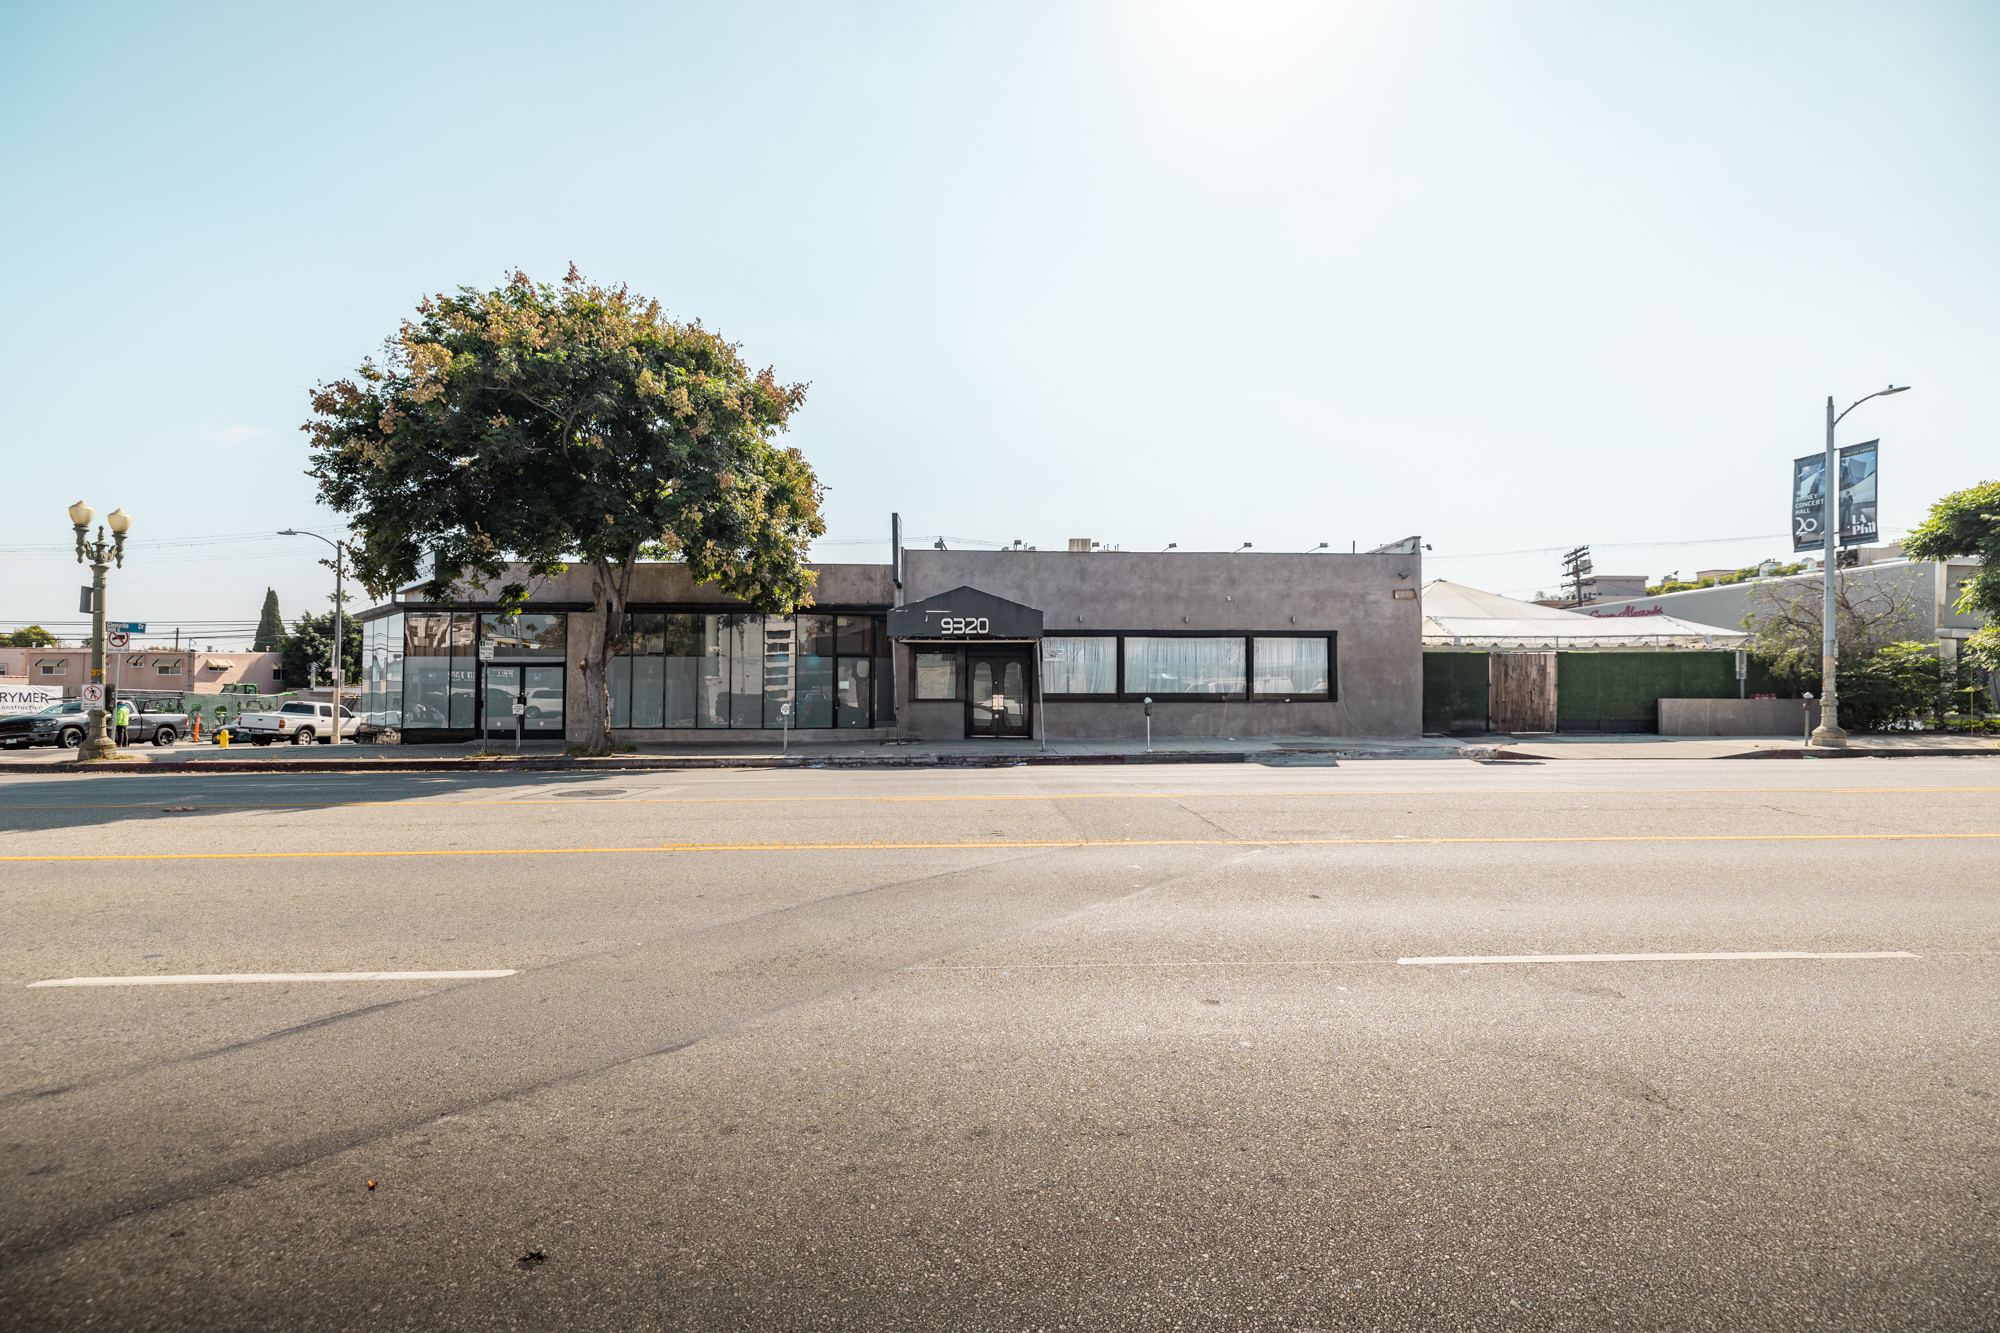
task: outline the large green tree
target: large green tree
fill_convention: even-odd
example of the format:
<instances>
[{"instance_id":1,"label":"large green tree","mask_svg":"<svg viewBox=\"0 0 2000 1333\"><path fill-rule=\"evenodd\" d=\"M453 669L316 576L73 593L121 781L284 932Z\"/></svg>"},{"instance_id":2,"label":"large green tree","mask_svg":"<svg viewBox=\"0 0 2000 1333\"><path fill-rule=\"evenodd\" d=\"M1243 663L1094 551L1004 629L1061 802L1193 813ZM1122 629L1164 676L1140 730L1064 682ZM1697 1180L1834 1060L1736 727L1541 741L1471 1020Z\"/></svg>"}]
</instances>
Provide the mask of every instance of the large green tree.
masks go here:
<instances>
[{"instance_id":1,"label":"large green tree","mask_svg":"<svg viewBox=\"0 0 2000 1333\"><path fill-rule=\"evenodd\" d=\"M1969 556L1980 556L1982 564L1964 583L1954 606L1959 614L1984 614L1992 621L1963 644L1965 653L1988 669L2000 670L2000 482L1984 482L1977 486L1948 495L1933 505L1928 516L1903 542L1905 554L1913 559L1937 562Z\"/></svg>"},{"instance_id":2,"label":"large green tree","mask_svg":"<svg viewBox=\"0 0 2000 1333\"><path fill-rule=\"evenodd\" d=\"M734 346L700 324L669 321L656 301L588 282L572 267L562 284L535 284L518 271L502 286L428 298L390 340L383 362L365 361L352 377L321 385L313 396L312 461L322 500L353 519L355 574L374 596L423 578L428 599L462 599L469 580L494 587L507 607L525 600L527 579L550 576L576 561L589 567L594 608L581 639L587 677L582 712L588 750L610 750L606 657L619 635L634 566L642 557L683 559L694 576L762 611L785 613L810 605L814 574L803 563L808 543L823 532L818 481L800 453L774 442L804 399L805 386L781 384L770 369L752 373Z\"/></svg>"},{"instance_id":3,"label":"large green tree","mask_svg":"<svg viewBox=\"0 0 2000 1333\"><path fill-rule=\"evenodd\" d=\"M295 689L306 685L312 677L311 666L317 664L322 685L332 685L332 666L333 612L316 616L309 613L300 616L282 642L284 681L286 688ZM344 616L342 625L344 676L348 688L354 688L361 678L362 626L350 616Z\"/></svg>"},{"instance_id":4,"label":"large green tree","mask_svg":"<svg viewBox=\"0 0 2000 1333\"><path fill-rule=\"evenodd\" d=\"M274 589L267 588L259 623L251 649L258 652L279 651L286 635L280 612L278 598Z\"/></svg>"},{"instance_id":5,"label":"large green tree","mask_svg":"<svg viewBox=\"0 0 2000 1333\"><path fill-rule=\"evenodd\" d=\"M15 647L52 647L60 643L58 639L38 624L31 624L23 628L12 632L0 640L0 645Z\"/></svg>"}]
</instances>

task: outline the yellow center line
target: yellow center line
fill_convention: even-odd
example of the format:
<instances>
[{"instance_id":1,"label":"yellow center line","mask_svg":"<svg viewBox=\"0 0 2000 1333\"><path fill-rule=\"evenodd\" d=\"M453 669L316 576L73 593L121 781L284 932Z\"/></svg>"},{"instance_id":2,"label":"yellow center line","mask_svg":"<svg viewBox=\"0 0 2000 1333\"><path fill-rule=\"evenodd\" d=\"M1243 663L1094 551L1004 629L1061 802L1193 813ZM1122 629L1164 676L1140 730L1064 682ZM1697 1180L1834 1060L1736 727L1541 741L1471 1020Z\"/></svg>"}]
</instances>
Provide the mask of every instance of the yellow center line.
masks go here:
<instances>
[{"instance_id":1,"label":"yellow center line","mask_svg":"<svg viewBox=\"0 0 2000 1333\"><path fill-rule=\"evenodd\" d=\"M427 806L500 808L535 805L687 805L763 803L796 804L831 803L926 803L1103 800L1262 799L1370 796L1409 798L1444 796L1588 797L1614 795L1716 794L1753 796L1769 794L1919 794L2000 792L2000 787L1913 787L1823 788L1789 788L1521 790L1468 789L1430 790L1377 790L1197 792L1099 792L1083 793L887 796L818 796L657 798L584 797L456 801L415 798L375 801L203 802L198 809L320 809ZM0 805L0 811L158 809L167 798L156 801L110 804L74 804Z\"/></svg>"},{"instance_id":2,"label":"yellow center line","mask_svg":"<svg viewBox=\"0 0 2000 1333\"><path fill-rule=\"evenodd\" d=\"M1682 835L1504 837L1265 839L1090 839L975 841L869 841L805 843L674 843L646 846L534 848L430 849L176 853L143 853L0 856L5 862L211 861L253 859L360 859L410 857L579 855L708 852L775 852L885 850L1030 850L1104 848L1132 849L1164 847L1417 846L1448 844L1481 844L1709 843L1763 841L1875 841L2000 839L2000 832L1951 833Z\"/></svg>"}]
</instances>

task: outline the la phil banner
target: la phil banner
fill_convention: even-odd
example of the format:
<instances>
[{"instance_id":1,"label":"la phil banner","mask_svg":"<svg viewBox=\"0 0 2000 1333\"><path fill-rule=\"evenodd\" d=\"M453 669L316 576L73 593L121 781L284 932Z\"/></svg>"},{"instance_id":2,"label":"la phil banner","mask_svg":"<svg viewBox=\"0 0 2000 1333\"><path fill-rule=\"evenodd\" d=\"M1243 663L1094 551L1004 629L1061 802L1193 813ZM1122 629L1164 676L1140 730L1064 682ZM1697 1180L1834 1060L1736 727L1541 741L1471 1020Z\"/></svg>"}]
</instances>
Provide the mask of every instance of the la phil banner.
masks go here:
<instances>
[{"instance_id":1,"label":"la phil banner","mask_svg":"<svg viewBox=\"0 0 2000 1333\"><path fill-rule=\"evenodd\" d=\"M1878 536L1877 517L1877 440L1840 449L1839 546L1873 543ZM1794 460L1793 538L1795 552L1822 548L1825 534L1825 455L1821 453Z\"/></svg>"}]
</instances>

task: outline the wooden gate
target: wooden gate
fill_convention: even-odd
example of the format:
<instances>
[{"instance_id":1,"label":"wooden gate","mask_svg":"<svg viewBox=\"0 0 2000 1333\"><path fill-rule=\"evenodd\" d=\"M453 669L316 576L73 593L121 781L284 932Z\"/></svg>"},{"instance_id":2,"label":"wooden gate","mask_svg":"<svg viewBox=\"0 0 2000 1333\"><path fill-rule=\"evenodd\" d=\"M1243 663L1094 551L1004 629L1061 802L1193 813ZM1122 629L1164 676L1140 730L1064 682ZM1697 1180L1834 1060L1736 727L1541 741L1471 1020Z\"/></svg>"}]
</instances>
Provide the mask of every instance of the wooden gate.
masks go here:
<instances>
[{"instance_id":1,"label":"wooden gate","mask_svg":"<svg viewBox=\"0 0 2000 1333\"><path fill-rule=\"evenodd\" d=\"M1500 733L1549 733L1557 730L1557 653L1550 652L1489 653L1489 728Z\"/></svg>"}]
</instances>

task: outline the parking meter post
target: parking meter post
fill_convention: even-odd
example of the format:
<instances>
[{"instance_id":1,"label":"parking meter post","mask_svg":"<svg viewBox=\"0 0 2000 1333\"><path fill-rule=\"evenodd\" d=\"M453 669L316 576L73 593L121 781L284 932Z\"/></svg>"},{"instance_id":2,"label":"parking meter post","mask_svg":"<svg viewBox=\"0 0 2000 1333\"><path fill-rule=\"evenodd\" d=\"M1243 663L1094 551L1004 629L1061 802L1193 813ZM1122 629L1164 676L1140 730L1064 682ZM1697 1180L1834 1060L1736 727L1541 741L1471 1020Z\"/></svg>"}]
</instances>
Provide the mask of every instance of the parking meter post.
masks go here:
<instances>
[{"instance_id":1,"label":"parking meter post","mask_svg":"<svg viewBox=\"0 0 2000 1333\"><path fill-rule=\"evenodd\" d=\"M1146 736L1146 749L1149 754L1153 751L1151 731L1153 711L1152 707L1153 701L1149 695L1144 700L1144 709Z\"/></svg>"},{"instance_id":2,"label":"parking meter post","mask_svg":"<svg viewBox=\"0 0 2000 1333\"><path fill-rule=\"evenodd\" d=\"M516 750L517 754L521 753L524 727L524 720L527 697L524 691L515 696L513 709L516 728Z\"/></svg>"},{"instance_id":3,"label":"parking meter post","mask_svg":"<svg viewBox=\"0 0 2000 1333\"><path fill-rule=\"evenodd\" d=\"M1811 742L1813 728L1812 717L1812 707L1814 700L1813 692L1808 691L1803 695L1804 705L1804 743L1809 746Z\"/></svg>"}]
</instances>

